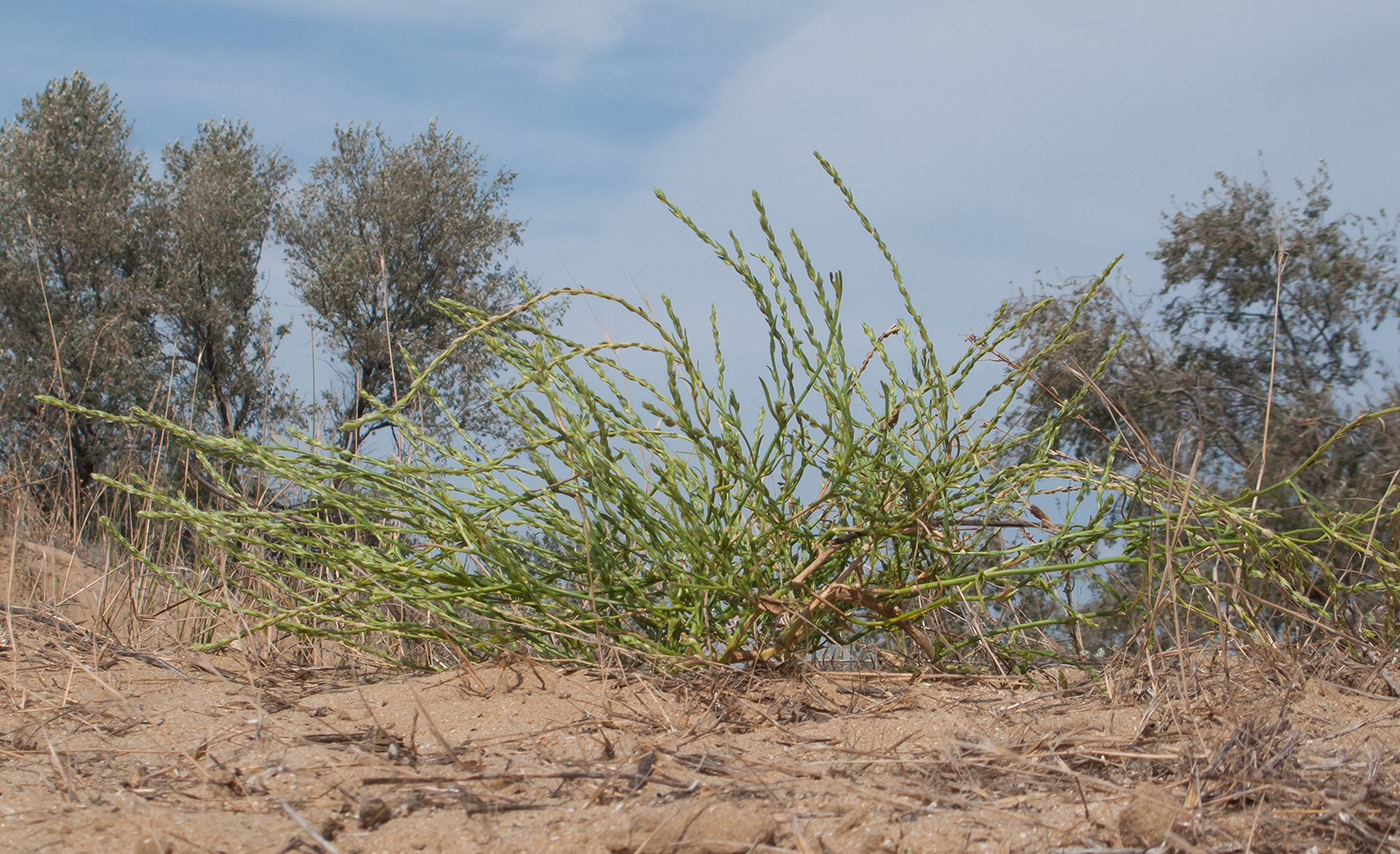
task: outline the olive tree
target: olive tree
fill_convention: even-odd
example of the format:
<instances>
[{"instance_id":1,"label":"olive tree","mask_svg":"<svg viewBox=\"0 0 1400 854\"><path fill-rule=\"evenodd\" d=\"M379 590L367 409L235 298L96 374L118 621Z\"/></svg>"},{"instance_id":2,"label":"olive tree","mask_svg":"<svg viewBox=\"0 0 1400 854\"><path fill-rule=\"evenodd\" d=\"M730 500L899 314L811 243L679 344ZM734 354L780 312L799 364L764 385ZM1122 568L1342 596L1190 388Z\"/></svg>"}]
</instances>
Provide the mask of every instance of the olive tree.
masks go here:
<instances>
[{"instance_id":1,"label":"olive tree","mask_svg":"<svg viewBox=\"0 0 1400 854\"><path fill-rule=\"evenodd\" d=\"M61 486L69 478L80 488L125 449L121 434L100 422L69 415L34 400L38 393L105 411L122 411L132 405L152 405L165 374L148 262L150 235L145 222L149 183L145 158L131 146L130 129L118 99L80 72L51 82L41 93L24 99L17 115L0 127L0 420L0 443L9 466L41 489Z\"/></svg>"},{"instance_id":2,"label":"olive tree","mask_svg":"<svg viewBox=\"0 0 1400 854\"><path fill-rule=\"evenodd\" d=\"M281 220L280 235L288 247L292 283L350 375L343 388L327 396L342 425L370 411L370 398L388 403L405 391L411 376L406 357L419 365L443 351L459 330L433 304L447 297L493 312L516 302L522 297L520 273L505 263L506 250L519 243L523 223L509 217L504 206L515 175L504 170L489 174L477 149L455 134L438 130L436 122L404 144L396 146L378 126L337 127L332 154L316 162L294 205ZM458 349L436 377L436 387L450 412L423 412L426 427L443 427L449 414L468 431L483 436L502 436L506 429L498 414L485 405L485 383L499 368L486 350L470 345ZM387 423L375 422L342 433L343 446L354 449Z\"/></svg>"},{"instance_id":3,"label":"olive tree","mask_svg":"<svg viewBox=\"0 0 1400 854\"><path fill-rule=\"evenodd\" d=\"M273 369L271 357L288 328L273 325L267 299L260 292L259 265L292 171L290 160L258 146L247 124L225 120L203 123L192 143L175 142L166 147L163 157L164 173L158 189L159 256L162 324L176 359L183 365L184 393L193 396L195 412L211 411L219 432L227 436L243 434L255 427L275 427L290 415L292 408L285 378Z\"/></svg>"},{"instance_id":4,"label":"olive tree","mask_svg":"<svg viewBox=\"0 0 1400 854\"><path fill-rule=\"evenodd\" d=\"M1162 264L1163 284L1156 300L1136 300L1105 287L1079 319L1076 336L1059 358L1036 377L1043 394L1027 406L1033 414L1052 411L1056 401L1074 393L1121 337L1123 348L1109 361L1084 414L1061 433L1066 446L1081 453L1104 447L1107 439L1125 438L1130 446L1148 445L1183 470L1196 464L1198 477L1220 489L1250 488L1283 476L1305 461L1358 412L1386 401L1368 401L1364 393L1384 380L1373 333L1392 317L1398 286L1394 226L1383 219L1331 214L1330 183L1325 167L1309 183L1295 182L1299 198L1280 201L1266 181L1256 184L1221 175L1199 202L1162 216L1166 232L1152 256ZM1386 432L1380 422L1331 447L1320 462L1307 468L1296 481L1308 494L1334 501L1371 500L1383 494L1400 460L1394 435L1400 419ZM1068 300L1060 300L1020 333L1024 353L1044 346L1066 318ZM1085 284L1071 281L1061 289L1064 296L1080 295Z\"/></svg>"}]
</instances>

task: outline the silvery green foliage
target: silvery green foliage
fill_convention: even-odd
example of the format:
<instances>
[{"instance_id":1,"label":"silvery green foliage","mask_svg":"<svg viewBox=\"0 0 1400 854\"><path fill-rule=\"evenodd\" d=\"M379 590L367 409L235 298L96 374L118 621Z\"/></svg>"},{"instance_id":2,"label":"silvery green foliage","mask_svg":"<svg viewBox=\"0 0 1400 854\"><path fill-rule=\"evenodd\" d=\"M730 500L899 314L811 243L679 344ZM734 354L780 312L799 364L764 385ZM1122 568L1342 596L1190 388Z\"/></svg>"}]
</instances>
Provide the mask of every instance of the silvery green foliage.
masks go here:
<instances>
[{"instance_id":1,"label":"silvery green foliage","mask_svg":"<svg viewBox=\"0 0 1400 854\"><path fill-rule=\"evenodd\" d=\"M124 450L119 433L107 425L35 403L34 395L42 393L104 411L122 411L133 404L149 405L164 373L148 259L150 236L144 220L150 186L145 158L130 145L130 127L115 96L80 72L53 81L0 127L0 419L0 443L8 464L35 483L58 488L69 473L82 485Z\"/></svg>"},{"instance_id":2,"label":"silvery green foliage","mask_svg":"<svg viewBox=\"0 0 1400 854\"><path fill-rule=\"evenodd\" d=\"M1291 562L1264 561L1258 571L1306 592L1308 608L1370 610L1384 596L1393 600L1393 581L1372 553L1379 544L1393 548L1398 530L1384 521L1396 511L1396 471L1400 466L1400 393L1387 382L1384 337L1374 334L1393 317L1399 279L1393 221L1331 214L1330 181L1324 167L1310 183L1297 182L1295 199L1280 199L1266 181L1256 184L1222 175L1200 200L1162 217L1167 233L1151 256L1162 265L1163 287L1155 300L1101 286L1055 359L1040 364L1035 373L1040 394L1026 401L1023 412L1032 419L1057 410L1068 396L1085 393L1087 369L1104 365L1076 419L1064 426L1059 449L1072 454L1088 454L1112 441L1131 451L1117 458L1125 470L1171 469L1219 495L1239 497L1253 511L1275 513L1275 528L1334 530L1328 514L1360 514L1374 541L1347 542L1321 534ZM1072 280L1059 289L1058 299L1019 332L1022 353L1036 352L1080 303L1088 288Z\"/></svg>"},{"instance_id":3,"label":"silvery green foliage","mask_svg":"<svg viewBox=\"0 0 1400 854\"><path fill-rule=\"evenodd\" d=\"M440 131L434 121L426 131L397 146L376 126L337 127L332 154L317 161L296 201L280 222L294 286L313 313L314 322L350 374L344 387L328 395L334 413L343 425L374 410L371 399L391 405L413 381L413 368L447 350L458 330L437 305L441 299L460 301L493 314L529 295L519 272L505 263L506 250L519 243L523 223L508 216L504 206L515 175L505 171L489 174L478 151L459 135ZM476 435L501 436L507 425L487 402L485 381L498 372L500 361L474 342L453 351L450 364L434 378L446 413L429 406L420 413L424 424L435 431L453 419ZM352 449L389 422L377 419L342 434L344 446Z\"/></svg>"},{"instance_id":4,"label":"silvery green foliage","mask_svg":"<svg viewBox=\"0 0 1400 854\"><path fill-rule=\"evenodd\" d=\"M1037 378L1044 393L1030 404L1030 413L1045 412L1083 386L1082 375L1122 335L1120 354L1108 366L1082 419L1066 427L1062 435L1066 449L1082 452L1114 437L1152 448L1167 462L1195 469L1202 480L1222 490L1253 488L1262 481L1265 486L1287 476L1359 413L1384 401L1365 401L1366 391L1384 387L1383 359L1375 331L1394 316L1393 305L1400 282L1392 223L1349 215L1329 215L1331 185L1324 168L1309 185L1297 181L1298 200L1279 199L1271 187L1224 176L1195 203L1162 218L1167 232L1152 257L1162 264L1164 286L1157 300L1144 300L1106 286L1076 324L1076 337ZM1373 500L1385 493L1400 456L1382 422L1362 429L1366 437L1332 445L1326 457L1302 472L1297 484L1312 495L1336 501ZM1061 288L1063 310L1052 307L1021 331L1020 344L1026 353L1038 347L1085 291L1073 280Z\"/></svg>"},{"instance_id":5,"label":"silvery green foliage","mask_svg":"<svg viewBox=\"0 0 1400 854\"><path fill-rule=\"evenodd\" d=\"M0 128L0 419L0 445L8 469L48 504L66 496L78 514L78 496L97 474L164 465L152 435L137 439L105 422L46 406L34 398L43 394L96 411L122 413L136 406L168 412L228 436L280 423L293 412L283 381L268 367L272 351L285 330L272 328L266 300L258 293L258 264L292 167L284 158L259 148L245 124L228 121L204 123L192 143L174 142L164 152L162 178L150 178L146 158L131 145L131 128L115 95L80 72L51 82Z\"/></svg>"},{"instance_id":6,"label":"silvery green foliage","mask_svg":"<svg viewBox=\"0 0 1400 854\"><path fill-rule=\"evenodd\" d=\"M271 356L288 327L273 325L267 299L260 291L259 265L293 169L289 160L258 145L246 123L225 120L203 123L191 144L178 141L167 146L163 154L164 174L158 186L157 216L163 328L177 360L184 364L184 393L194 397L196 414L207 413L221 434L231 436L282 423L293 411L285 378L272 368Z\"/></svg>"}]
</instances>

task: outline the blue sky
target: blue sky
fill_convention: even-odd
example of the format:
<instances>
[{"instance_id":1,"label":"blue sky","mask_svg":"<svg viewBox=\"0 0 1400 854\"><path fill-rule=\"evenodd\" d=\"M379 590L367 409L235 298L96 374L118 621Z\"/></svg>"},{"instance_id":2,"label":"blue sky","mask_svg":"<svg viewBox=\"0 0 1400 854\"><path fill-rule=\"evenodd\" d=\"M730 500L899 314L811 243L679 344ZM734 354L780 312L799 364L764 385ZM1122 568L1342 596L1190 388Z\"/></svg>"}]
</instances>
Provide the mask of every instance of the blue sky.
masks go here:
<instances>
[{"instance_id":1,"label":"blue sky","mask_svg":"<svg viewBox=\"0 0 1400 854\"><path fill-rule=\"evenodd\" d=\"M1147 256L1161 234L1160 213L1199 197L1217 170L1255 180L1264 166L1281 190L1329 162L1337 210L1373 213L1400 200L1400 172L1394 165L1400 119L1400 4L1177 0L1171 3L901 2L558 0L392 3L375 0L227 0L223 2L0 2L0 113L13 116L22 97L79 67L117 92L153 161L166 141L192 135L199 121L224 116L246 119L263 143L278 146L304 171L327 150L335 123L376 121L402 141L433 119L473 141L497 165L519 173L510 211L531 222L514 260L546 288L577 283L652 300L667 292L699 332L716 303L736 358L766 354L739 284L650 195L658 186L714 234L733 229L757 249L749 190L760 189L779 228L797 227L824 270L844 269L855 322L884 330L900 313L878 256L809 154L817 148L836 164L892 247L925 318L953 355L1001 301L1036 282L1096 272L1121 252L1124 272L1144 291L1155 287L1158 268ZM566 322L575 338L627 335L622 317L578 308ZM268 269L270 291L284 292L276 250Z\"/></svg>"}]
</instances>

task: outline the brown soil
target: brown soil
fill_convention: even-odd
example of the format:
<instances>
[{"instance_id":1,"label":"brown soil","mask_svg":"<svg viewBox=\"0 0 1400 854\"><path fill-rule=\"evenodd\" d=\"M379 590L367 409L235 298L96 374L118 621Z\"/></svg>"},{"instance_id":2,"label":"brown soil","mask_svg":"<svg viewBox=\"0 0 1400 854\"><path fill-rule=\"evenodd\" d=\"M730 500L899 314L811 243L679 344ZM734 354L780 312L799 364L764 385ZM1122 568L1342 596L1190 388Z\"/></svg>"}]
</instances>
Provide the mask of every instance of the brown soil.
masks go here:
<instances>
[{"instance_id":1,"label":"brown soil","mask_svg":"<svg viewBox=\"0 0 1400 854\"><path fill-rule=\"evenodd\" d=\"M1066 668L1021 677L812 672L778 675L714 668L681 677L611 670L565 669L518 657L427 675L349 665L315 668L253 664L243 655L207 655L114 647L62 612L13 605L0 614L0 851L203 852L792 852L1093 851L1158 844L1177 851L1395 851L1400 845L1399 711L1388 662L1329 669L1194 656L1085 673ZM24 547L15 562L62 559Z\"/></svg>"}]
</instances>

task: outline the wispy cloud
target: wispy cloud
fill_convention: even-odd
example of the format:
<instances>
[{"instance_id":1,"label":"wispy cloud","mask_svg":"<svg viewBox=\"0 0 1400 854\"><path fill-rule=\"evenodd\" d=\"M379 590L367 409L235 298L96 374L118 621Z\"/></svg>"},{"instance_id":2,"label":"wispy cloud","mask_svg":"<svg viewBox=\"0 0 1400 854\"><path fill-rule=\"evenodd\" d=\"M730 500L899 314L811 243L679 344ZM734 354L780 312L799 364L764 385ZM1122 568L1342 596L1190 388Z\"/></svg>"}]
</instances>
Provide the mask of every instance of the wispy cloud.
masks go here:
<instances>
[{"instance_id":1,"label":"wispy cloud","mask_svg":"<svg viewBox=\"0 0 1400 854\"><path fill-rule=\"evenodd\" d=\"M510 41L542 48L551 58L542 70L552 78L563 81L576 79L581 68L592 56L611 52L623 41L628 27L637 20L641 0L531 0L514 4L516 17L506 32Z\"/></svg>"},{"instance_id":2,"label":"wispy cloud","mask_svg":"<svg viewBox=\"0 0 1400 854\"><path fill-rule=\"evenodd\" d=\"M368 27L396 29L431 27L484 36L502 50L529 52L530 64L541 77L564 83L575 81L587 63L616 49L627 37L629 28L637 22L645 0L518 0L509 4L484 0L419 0L410 4L388 0L224 0L231 4L255 7L279 14L344 23L352 21Z\"/></svg>"},{"instance_id":3,"label":"wispy cloud","mask_svg":"<svg viewBox=\"0 0 1400 854\"><path fill-rule=\"evenodd\" d=\"M1226 7L1189 0L1169 13L1162 7L947 3L831 4L733 63L699 110L637 156L637 184L589 207L588 218L567 216L570 200L547 201L531 239L534 270L608 287L671 293L688 317L703 317L713 301L723 315L746 297L646 192L657 184L715 234L736 226L748 246L760 248L747 191L760 188L779 231L796 225L824 269L841 265L864 290L852 309L882 329L900 308L883 287L879 259L809 157L814 147L832 158L892 245L930 322L952 341L982 325L997 302L1037 280L1095 272L1121 251L1128 274L1151 283L1158 270L1146 256L1159 235L1159 212L1205 188L1216 170L1251 176L1263 148L1280 176L1310 173L1317 158L1347 156L1360 181L1352 208L1372 212L1399 189L1383 149L1400 129L1391 112L1365 108L1360 94L1400 67L1384 44L1400 27L1400 14L1376 2L1362 10L1291 3L1283 14L1261 16L1259 2Z\"/></svg>"}]
</instances>

